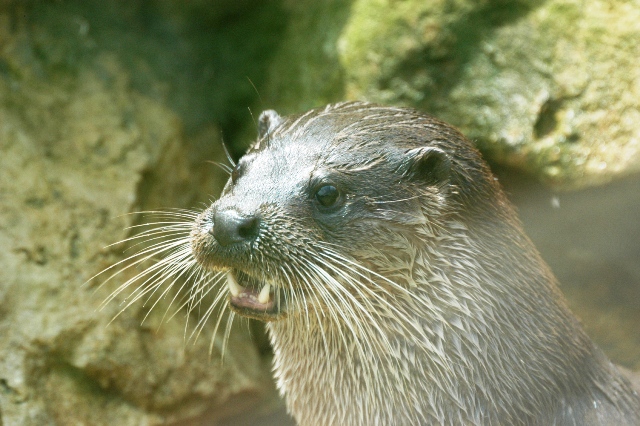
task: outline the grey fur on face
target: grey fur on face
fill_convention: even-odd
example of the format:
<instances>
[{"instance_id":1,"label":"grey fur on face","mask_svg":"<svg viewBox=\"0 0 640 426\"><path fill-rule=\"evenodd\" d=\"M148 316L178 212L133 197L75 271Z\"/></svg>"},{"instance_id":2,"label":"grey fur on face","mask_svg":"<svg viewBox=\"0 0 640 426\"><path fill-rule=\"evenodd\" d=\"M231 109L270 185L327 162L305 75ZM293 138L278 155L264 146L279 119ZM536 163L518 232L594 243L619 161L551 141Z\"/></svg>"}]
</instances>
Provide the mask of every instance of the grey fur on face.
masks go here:
<instances>
[{"instance_id":1,"label":"grey fur on face","mask_svg":"<svg viewBox=\"0 0 640 426\"><path fill-rule=\"evenodd\" d=\"M187 242L181 241L179 261L166 261L162 275L198 267L193 292L196 302L212 286L219 290L207 315L220 306L216 329L230 308L227 337L235 314L266 321L274 351L274 375L290 411L300 425L635 425L640 424L640 397L588 337L567 307L555 279L527 236L497 181L473 145L452 127L418 111L347 101L286 118L268 110L259 117L259 138L236 165L220 198L193 220Z\"/></svg>"}]
</instances>

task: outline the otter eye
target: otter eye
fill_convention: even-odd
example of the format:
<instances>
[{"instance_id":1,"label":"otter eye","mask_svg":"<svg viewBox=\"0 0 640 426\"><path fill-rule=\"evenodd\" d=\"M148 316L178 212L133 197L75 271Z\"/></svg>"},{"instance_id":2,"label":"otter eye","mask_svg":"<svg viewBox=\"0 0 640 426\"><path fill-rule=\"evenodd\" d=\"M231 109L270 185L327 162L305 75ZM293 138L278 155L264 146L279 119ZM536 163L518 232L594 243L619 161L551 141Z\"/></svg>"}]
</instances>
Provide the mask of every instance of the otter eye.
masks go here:
<instances>
[{"instance_id":1,"label":"otter eye","mask_svg":"<svg viewBox=\"0 0 640 426\"><path fill-rule=\"evenodd\" d=\"M324 207L330 207L335 206L338 201L340 197L340 193L336 187L330 184L321 186L316 192L315 195L316 200Z\"/></svg>"}]
</instances>

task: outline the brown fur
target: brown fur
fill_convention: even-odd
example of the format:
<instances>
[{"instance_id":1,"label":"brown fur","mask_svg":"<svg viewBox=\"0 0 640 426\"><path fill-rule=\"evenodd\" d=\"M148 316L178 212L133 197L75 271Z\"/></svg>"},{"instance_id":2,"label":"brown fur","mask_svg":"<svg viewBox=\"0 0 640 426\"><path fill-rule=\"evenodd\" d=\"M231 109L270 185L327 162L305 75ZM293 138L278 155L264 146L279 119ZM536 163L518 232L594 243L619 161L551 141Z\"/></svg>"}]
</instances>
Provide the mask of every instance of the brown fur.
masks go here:
<instances>
[{"instance_id":1,"label":"brown fur","mask_svg":"<svg viewBox=\"0 0 640 426\"><path fill-rule=\"evenodd\" d=\"M272 284L276 304L263 312L232 306L238 313L270 321L268 327L275 353L274 374L292 415L303 425L503 424L508 425L640 425L640 399L628 382L589 339L567 307L555 279L523 231L516 214L476 149L452 127L416 111L358 103L341 103L294 117L280 117L271 111L261 117L261 137L238 165L220 199L198 217L191 236L193 252L199 263L212 271L232 270L240 284L255 291L266 282ZM237 228L216 237L216 216L228 212L242 219L248 237L237 237ZM341 198L328 209L318 204L318 188L325 185L336 187ZM232 238L224 247L215 238Z\"/></svg>"}]
</instances>

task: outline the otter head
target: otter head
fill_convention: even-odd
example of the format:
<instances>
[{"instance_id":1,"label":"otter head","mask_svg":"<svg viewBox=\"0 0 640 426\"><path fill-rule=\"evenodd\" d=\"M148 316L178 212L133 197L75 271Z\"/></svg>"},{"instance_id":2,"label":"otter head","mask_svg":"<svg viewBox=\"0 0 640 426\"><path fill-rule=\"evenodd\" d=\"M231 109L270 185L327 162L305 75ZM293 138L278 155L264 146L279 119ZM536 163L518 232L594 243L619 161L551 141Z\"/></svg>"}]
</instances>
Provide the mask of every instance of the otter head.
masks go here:
<instances>
[{"instance_id":1,"label":"otter head","mask_svg":"<svg viewBox=\"0 0 640 426\"><path fill-rule=\"evenodd\" d=\"M437 242L438 224L464 196L460 177L452 173L452 161L460 161L447 152L455 131L445 128L451 135L443 139L443 130L437 122L408 110L380 107L362 103L345 103L311 111L301 116L281 117L272 110L260 115L258 140L237 163L219 199L199 216L192 231L192 251L197 261L208 270L227 271L230 307L241 315L271 321L298 314L306 307L321 310L332 304L343 302L368 309L375 293L394 293L412 285L408 247ZM388 271L389 262L378 262L381 255L398 255L392 263L398 267Z\"/></svg>"},{"instance_id":2,"label":"otter head","mask_svg":"<svg viewBox=\"0 0 640 426\"><path fill-rule=\"evenodd\" d=\"M526 236L491 172L471 144L450 126L417 112L362 103L342 103L293 117L281 117L272 111L261 114L258 140L237 164L219 199L198 216L190 235L192 253L200 266L227 276L230 308L242 315L267 321L274 350L274 370L279 389L286 395L287 407L300 424L551 424L575 419L576 425L611 414L614 424L637 424L638 399L582 331L557 292L554 279ZM620 421L618 402L624 405L631 421Z\"/></svg>"}]
</instances>

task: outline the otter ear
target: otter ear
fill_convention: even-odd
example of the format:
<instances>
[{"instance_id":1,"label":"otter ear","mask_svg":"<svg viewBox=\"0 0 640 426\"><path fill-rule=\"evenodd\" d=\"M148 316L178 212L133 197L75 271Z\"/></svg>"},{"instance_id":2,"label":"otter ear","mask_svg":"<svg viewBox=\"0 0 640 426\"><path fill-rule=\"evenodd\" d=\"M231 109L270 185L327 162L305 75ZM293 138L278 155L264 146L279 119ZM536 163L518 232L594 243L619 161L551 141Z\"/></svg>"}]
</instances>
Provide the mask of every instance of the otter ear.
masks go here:
<instances>
[{"instance_id":1,"label":"otter ear","mask_svg":"<svg viewBox=\"0 0 640 426\"><path fill-rule=\"evenodd\" d=\"M266 110L261 113L258 120L258 124L259 138L261 139L269 134L271 134L276 127L282 122L282 117L274 110Z\"/></svg>"},{"instance_id":2,"label":"otter ear","mask_svg":"<svg viewBox=\"0 0 640 426\"><path fill-rule=\"evenodd\" d=\"M409 176L414 179L423 181L429 185L439 184L447 181L450 177L451 165L451 161L449 155L444 151L435 147L423 147L410 150L406 153L407 161L405 171L405 175Z\"/></svg>"}]
</instances>

